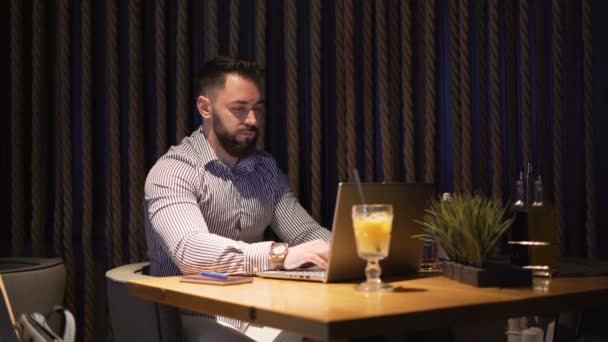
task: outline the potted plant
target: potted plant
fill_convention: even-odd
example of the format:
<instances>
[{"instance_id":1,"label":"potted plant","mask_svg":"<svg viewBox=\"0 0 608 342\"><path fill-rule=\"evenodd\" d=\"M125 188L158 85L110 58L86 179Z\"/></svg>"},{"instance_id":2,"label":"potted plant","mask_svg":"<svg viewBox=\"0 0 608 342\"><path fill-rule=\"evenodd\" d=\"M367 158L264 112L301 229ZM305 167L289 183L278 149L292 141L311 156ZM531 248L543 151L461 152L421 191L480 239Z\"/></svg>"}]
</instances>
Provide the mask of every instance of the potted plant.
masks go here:
<instances>
[{"instance_id":1,"label":"potted plant","mask_svg":"<svg viewBox=\"0 0 608 342\"><path fill-rule=\"evenodd\" d=\"M505 262L500 262L491 260L502 237L512 224L514 219L501 201L490 199L479 194L465 194L453 194L450 200L433 200L422 221L418 222L426 228L427 233L413 236L422 240L433 239L444 250L449 259L444 265L444 275L453 279L476 286L515 286L531 284L531 276L530 272Z\"/></svg>"}]
</instances>

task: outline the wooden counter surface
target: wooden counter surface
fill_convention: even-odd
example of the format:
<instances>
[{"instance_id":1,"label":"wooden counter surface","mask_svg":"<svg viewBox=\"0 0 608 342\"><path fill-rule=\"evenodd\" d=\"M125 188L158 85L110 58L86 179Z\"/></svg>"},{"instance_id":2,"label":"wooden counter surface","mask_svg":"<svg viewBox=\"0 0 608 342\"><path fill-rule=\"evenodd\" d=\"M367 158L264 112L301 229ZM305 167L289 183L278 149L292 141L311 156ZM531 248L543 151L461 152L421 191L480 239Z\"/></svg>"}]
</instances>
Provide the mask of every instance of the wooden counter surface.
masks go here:
<instances>
[{"instance_id":1,"label":"wooden counter surface","mask_svg":"<svg viewBox=\"0 0 608 342\"><path fill-rule=\"evenodd\" d=\"M327 284L311 282L255 278L253 283L225 286L195 284L180 282L178 277L137 279L128 283L129 294L146 300L201 312L225 316L288 330L324 340L343 338L384 335L399 335L409 331L446 327L486 320L502 319L536 313L555 313L559 311L572 311L608 303L608 277L554 278L546 292L535 291L531 288L476 288L440 276L396 281L390 281L398 289L393 292L367 294L354 290L353 283Z\"/></svg>"}]
</instances>

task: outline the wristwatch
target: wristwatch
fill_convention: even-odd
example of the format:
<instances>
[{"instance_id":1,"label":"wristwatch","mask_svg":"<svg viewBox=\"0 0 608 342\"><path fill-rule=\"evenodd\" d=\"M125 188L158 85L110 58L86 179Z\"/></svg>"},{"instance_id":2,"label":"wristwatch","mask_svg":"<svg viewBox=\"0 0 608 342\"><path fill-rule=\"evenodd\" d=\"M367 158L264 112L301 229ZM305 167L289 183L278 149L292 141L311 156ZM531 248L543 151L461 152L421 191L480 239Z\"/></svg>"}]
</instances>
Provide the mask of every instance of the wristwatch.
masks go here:
<instances>
[{"instance_id":1,"label":"wristwatch","mask_svg":"<svg viewBox=\"0 0 608 342\"><path fill-rule=\"evenodd\" d=\"M278 243L276 242L271 245L270 254L269 256L271 269L275 270L284 269L284 260L287 255L288 251L288 243Z\"/></svg>"}]
</instances>

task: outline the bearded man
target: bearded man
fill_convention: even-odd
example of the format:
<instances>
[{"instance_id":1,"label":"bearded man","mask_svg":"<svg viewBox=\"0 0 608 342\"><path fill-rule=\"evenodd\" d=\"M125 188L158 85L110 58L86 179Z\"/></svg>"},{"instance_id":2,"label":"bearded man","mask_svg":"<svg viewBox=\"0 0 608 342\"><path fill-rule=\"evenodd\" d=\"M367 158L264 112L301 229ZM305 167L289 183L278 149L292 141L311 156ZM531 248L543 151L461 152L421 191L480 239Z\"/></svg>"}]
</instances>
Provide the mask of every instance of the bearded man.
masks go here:
<instances>
[{"instance_id":1,"label":"bearded man","mask_svg":"<svg viewBox=\"0 0 608 342\"><path fill-rule=\"evenodd\" d=\"M331 233L316 222L300 204L289 185L287 177L270 154L256 149L259 122L264 114L263 74L260 68L253 62L224 57L219 57L204 64L197 80L198 95L196 105L203 122L202 126L159 159L147 176L145 187L145 225L151 276L170 276L208 271L230 274L253 275L257 272L272 269L293 269L303 265L327 266ZM229 340L237 341L264 340L287 340L288 334L275 329L250 326L246 323L221 317L203 316L183 311L180 315L185 339L190 341ZM271 228L281 241L262 241L266 227Z\"/></svg>"}]
</instances>

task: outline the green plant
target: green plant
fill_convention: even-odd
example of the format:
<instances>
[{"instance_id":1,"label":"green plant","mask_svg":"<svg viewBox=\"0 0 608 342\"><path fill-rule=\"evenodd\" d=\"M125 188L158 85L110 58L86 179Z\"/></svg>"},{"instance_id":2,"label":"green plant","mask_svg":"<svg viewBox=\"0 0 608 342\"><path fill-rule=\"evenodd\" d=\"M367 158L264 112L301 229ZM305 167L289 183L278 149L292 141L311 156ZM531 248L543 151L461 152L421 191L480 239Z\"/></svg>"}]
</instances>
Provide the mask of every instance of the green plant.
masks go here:
<instances>
[{"instance_id":1,"label":"green plant","mask_svg":"<svg viewBox=\"0 0 608 342\"><path fill-rule=\"evenodd\" d=\"M426 240L435 239L440 247L442 247L451 260L465 264L483 267L489 257L493 255L500 238L512 224L514 217L508 217L508 212L500 200L493 200L478 194L455 194L449 201L433 200L422 221L416 221L426 227L427 233L413 236L415 238Z\"/></svg>"}]
</instances>

